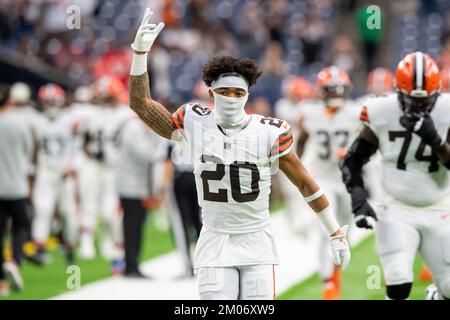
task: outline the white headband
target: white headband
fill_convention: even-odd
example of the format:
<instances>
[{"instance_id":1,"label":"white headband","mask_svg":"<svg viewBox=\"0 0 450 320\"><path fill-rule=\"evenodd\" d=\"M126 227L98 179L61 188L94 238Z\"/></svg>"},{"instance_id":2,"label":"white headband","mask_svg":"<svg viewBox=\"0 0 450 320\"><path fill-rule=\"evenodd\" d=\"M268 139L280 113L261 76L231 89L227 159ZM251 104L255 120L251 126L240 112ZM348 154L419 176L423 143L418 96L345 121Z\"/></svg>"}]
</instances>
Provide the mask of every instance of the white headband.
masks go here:
<instances>
[{"instance_id":1,"label":"white headband","mask_svg":"<svg viewBox=\"0 0 450 320\"><path fill-rule=\"evenodd\" d=\"M248 92L248 83L246 79L241 75L233 72L234 73L229 73L221 74L216 80L211 83L211 88L214 89L228 87L239 88L244 90Z\"/></svg>"}]
</instances>

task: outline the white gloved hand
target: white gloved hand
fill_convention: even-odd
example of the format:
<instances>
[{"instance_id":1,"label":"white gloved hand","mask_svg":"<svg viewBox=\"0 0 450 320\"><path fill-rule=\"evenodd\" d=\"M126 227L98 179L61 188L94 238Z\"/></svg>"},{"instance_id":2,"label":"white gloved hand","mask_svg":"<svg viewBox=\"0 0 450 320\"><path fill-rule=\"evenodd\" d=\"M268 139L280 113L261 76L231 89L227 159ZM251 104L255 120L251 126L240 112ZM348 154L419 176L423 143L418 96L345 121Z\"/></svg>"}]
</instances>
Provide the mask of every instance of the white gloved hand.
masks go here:
<instances>
[{"instance_id":1,"label":"white gloved hand","mask_svg":"<svg viewBox=\"0 0 450 320\"><path fill-rule=\"evenodd\" d=\"M138 30L134 41L131 45L132 49L137 52L146 53L150 50L154 42L158 35L164 27L165 25L162 21L157 25L148 23L149 18L153 15L153 11L148 7L145 11L143 19L141 24Z\"/></svg>"},{"instance_id":2,"label":"white gloved hand","mask_svg":"<svg viewBox=\"0 0 450 320\"><path fill-rule=\"evenodd\" d=\"M334 258L334 263L338 266L342 267L344 271L349 264L351 255L348 243L346 236L349 226L347 224L341 228L342 235L331 236L330 241Z\"/></svg>"}]
</instances>

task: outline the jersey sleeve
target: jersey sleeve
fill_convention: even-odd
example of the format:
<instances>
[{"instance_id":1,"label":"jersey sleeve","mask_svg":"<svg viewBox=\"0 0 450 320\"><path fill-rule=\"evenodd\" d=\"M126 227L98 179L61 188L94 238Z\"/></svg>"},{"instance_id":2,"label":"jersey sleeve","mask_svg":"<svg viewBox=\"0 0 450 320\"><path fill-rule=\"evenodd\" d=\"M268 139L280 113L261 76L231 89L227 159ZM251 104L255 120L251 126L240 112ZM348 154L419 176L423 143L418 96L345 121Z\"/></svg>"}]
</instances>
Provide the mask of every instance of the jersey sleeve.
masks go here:
<instances>
[{"instance_id":1,"label":"jersey sleeve","mask_svg":"<svg viewBox=\"0 0 450 320\"><path fill-rule=\"evenodd\" d=\"M177 111L173 113L172 118L174 125L177 130L178 135L176 140L179 142L184 141L190 144L192 138L193 139L193 135L195 132L195 127L202 126L202 123L206 117L210 115L211 111L210 109L201 105L197 103L188 103L179 107Z\"/></svg>"},{"instance_id":2,"label":"jersey sleeve","mask_svg":"<svg viewBox=\"0 0 450 320\"><path fill-rule=\"evenodd\" d=\"M184 125L186 112L186 105L181 105L183 106L179 107L177 111L172 115L175 127L179 130L183 130L184 129Z\"/></svg>"},{"instance_id":3,"label":"jersey sleeve","mask_svg":"<svg viewBox=\"0 0 450 320\"><path fill-rule=\"evenodd\" d=\"M368 111L366 106L363 106L360 113L360 118L359 116L360 120L364 123L368 123L369 125L370 121L368 114Z\"/></svg>"},{"instance_id":4,"label":"jersey sleeve","mask_svg":"<svg viewBox=\"0 0 450 320\"><path fill-rule=\"evenodd\" d=\"M375 134L378 134L379 121L379 117L378 115L376 101L377 103L376 98L368 98L364 103L361 109L359 116L360 121L366 126L370 128Z\"/></svg>"},{"instance_id":5,"label":"jersey sleeve","mask_svg":"<svg viewBox=\"0 0 450 320\"><path fill-rule=\"evenodd\" d=\"M187 141L187 135L186 137L185 127L186 111L187 105L181 105L177 110L177 111L172 114L172 117L173 123L176 129L177 134L175 136L175 140L179 142L183 141L183 140Z\"/></svg>"},{"instance_id":6,"label":"jersey sleeve","mask_svg":"<svg viewBox=\"0 0 450 320\"><path fill-rule=\"evenodd\" d=\"M289 153L292 148L293 142L293 134L291 126L287 122L282 120L277 121L282 121L282 125L278 128L276 126L273 132L273 138L274 142L271 145L269 152L269 157L272 161L285 155Z\"/></svg>"}]
</instances>

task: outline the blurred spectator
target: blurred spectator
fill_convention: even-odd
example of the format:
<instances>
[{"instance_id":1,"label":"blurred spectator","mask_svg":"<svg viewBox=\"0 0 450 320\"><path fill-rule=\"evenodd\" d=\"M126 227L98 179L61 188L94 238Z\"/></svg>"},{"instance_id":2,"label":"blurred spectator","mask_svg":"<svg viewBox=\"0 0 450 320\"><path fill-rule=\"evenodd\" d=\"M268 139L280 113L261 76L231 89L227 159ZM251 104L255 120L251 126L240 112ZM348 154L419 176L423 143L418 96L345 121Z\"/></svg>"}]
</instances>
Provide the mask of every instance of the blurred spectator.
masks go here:
<instances>
[{"instance_id":1,"label":"blurred spectator","mask_svg":"<svg viewBox=\"0 0 450 320\"><path fill-rule=\"evenodd\" d=\"M282 48L279 43L272 41L268 46L260 63L260 66L263 73L256 86L255 87L256 95L264 96L268 101L272 109L273 106L280 96L282 81L288 70L286 62L284 61Z\"/></svg>"},{"instance_id":2,"label":"blurred spectator","mask_svg":"<svg viewBox=\"0 0 450 320\"><path fill-rule=\"evenodd\" d=\"M306 0L302 1L286 0L228 0L220 1L198 0L183 1L171 0L153 0L150 4L154 12L153 21L163 20L167 25L161 35L158 50L150 56L150 72L154 73L152 87L156 96L161 97L174 93L188 100L192 98L192 90L202 66L210 57L225 54L251 58L261 62L265 73L255 91L259 95L266 95L271 106L280 96L280 82L288 75L301 75L309 78L328 60L335 31L331 26L339 23L336 14L335 0ZM21 0L0 3L1 47L25 54L16 56L30 68L39 60L57 68L74 83L86 85L104 74L109 74L120 78L123 83L128 82L129 56L129 44L134 33L129 31L140 22L144 7L148 5L146 1L88 0L35 1ZM339 38L335 43L333 62L347 69L354 69L359 63L354 59L355 53L348 40ZM67 7L73 3L81 9L81 29L68 30L66 25Z\"/></svg>"},{"instance_id":3,"label":"blurred spectator","mask_svg":"<svg viewBox=\"0 0 450 320\"><path fill-rule=\"evenodd\" d=\"M252 113L261 115L267 117L272 115L271 107L268 100L264 97L260 96L261 97L257 97L251 102L249 110L247 110L247 113Z\"/></svg>"},{"instance_id":4,"label":"blurred spectator","mask_svg":"<svg viewBox=\"0 0 450 320\"><path fill-rule=\"evenodd\" d=\"M284 0L280 0L276 1L264 0L267 7L265 19L265 24L268 28L269 35L271 40L280 42L281 44L285 39L284 30L286 26L286 22L288 21L289 11L289 5L288 1Z\"/></svg>"},{"instance_id":5,"label":"blurred spectator","mask_svg":"<svg viewBox=\"0 0 450 320\"><path fill-rule=\"evenodd\" d=\"M94 62L93 69L93 75L96 79L100 78L105 75L109 75L114 77L120 80L123 84L127 85L128 84L130 65L131 67L131 51L127 48L119 47L116 42L110 40L108 47L110 48Z\"/></svg>"},{"instance_id":6,"label":"blurred spectator","mask_svg":"<svg viewBox=\"0 0 450 320\"><path fill-rule=\"evenodd\" d=\"M441 68L443 68L450 67L450 30L445 34L444 34L442 42L442 47L440 55L438 59Z\"/></svg>"},{"instance_id":7,"label":"blurred spectator","mask_svg":"<svg viewBox=\"0 0 450 320\"><path fill-rule=\"evenodd\" d=\"M298 30L298 35L301 40L303 47L303 54L304 60L302 61L306 64L311 64L318 61L322 60L322 50L324 45L324 41L327 34L327 25L325 21L316 16L308 15L305 19L304 24L302 24Z\"/></svg>"},{"instance_id":8,"label":"blurred spectator","mask_svg":"<svg viewBox=\"0 0 450 320\"><path fill-rule=\"evenodd\" d=\"M150 78L152 82L151 85L152 93L156 98L169 96L173 91L172 85L170 77L170 66L171 60L170 56L167 51L159 46L153 46L152 53L149 57L150 61L150 71L152 75ZM129 73L127 70L127 78ZM155 78L158 81L154 81Z\"/></svg>"},{"instance_id":9,"label":"blurred spectator","mask_svg":"<svg viewBox=\"0 0 450 320\"><path fill-rule=\"evenodd\" d=\"M358 63L357 59L358 55L357 54L352 40L349 36L345 34L341 34L336 37L332 45L331 52L331 64L339 67L343 69L349 73L351 73Z\"/></svg>"},{"instance_id":10,"label":"blurred spectator","mask_svg":"<svg viewBox=\"0 0 450 320\"><path fill-rule=\"evenodd\" d=\"M268 33L264 23L261 8L256 1L249 1L244 4L242 11L242 16L239 20L239 24L237 30L237 37L240 45L241 55L247 57L254 59L258 59L266 44L268 39Z\"/></svg>"}]
</instances>

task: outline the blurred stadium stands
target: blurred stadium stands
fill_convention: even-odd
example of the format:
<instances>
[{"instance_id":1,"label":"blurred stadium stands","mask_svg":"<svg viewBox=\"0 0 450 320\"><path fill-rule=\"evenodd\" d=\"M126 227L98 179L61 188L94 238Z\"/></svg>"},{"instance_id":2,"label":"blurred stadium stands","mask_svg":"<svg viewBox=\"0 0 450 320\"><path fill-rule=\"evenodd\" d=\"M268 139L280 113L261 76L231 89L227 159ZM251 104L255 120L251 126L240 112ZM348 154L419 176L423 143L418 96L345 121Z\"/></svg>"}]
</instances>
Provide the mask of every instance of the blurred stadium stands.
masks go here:
<instances>
[{"instance_id":1,"label":"blurred stadium stands","mask_svg":"<svg viewBox=\"0 0 450 320\"><path fill-rule=\"evenodd\" d=\"M91 84L92 80L106 73L113 73L127 83L130 60L129 46L145 6L150 3L156 14L155 21L162 19L167 23L156 50L152 51L150 67L153 74L153 93L160 98L175 94L187 100L193 97L192 89L199 78L202 65L213 55L226 54L249 57L259 62L264 72L260 82L253 90L252 97L264 96L272 106L281 94L281 81L291 75L301 75L312 80L319 69L330 63L338 64L345 68L355 77L354 95L362 94L364 88L363 83L367 72L364 33L357 21L358 9L371 4L379 4L383 9L383 34L377 36L377 43L367 49L374 57L376 64L393 68L398 60L406 52L420 48L447 63L448 50L444 50L449 42L450 19L447 13L450 8L450 3L444 0L424 1L386 1L280 0L276 1L260 0L154 0L150 1L132 0L128 1L114 0L21 0L17 1L0 0L0 66L2 73L2 82L26 81L32 84L34 91L41 83L52 80L71 90L81 84ZM68 30L66 24L69 14L66 10L71 4L81 8L81 29Z\"/></svg>"}]
</instances>

